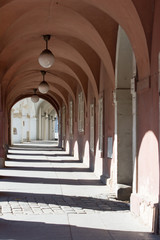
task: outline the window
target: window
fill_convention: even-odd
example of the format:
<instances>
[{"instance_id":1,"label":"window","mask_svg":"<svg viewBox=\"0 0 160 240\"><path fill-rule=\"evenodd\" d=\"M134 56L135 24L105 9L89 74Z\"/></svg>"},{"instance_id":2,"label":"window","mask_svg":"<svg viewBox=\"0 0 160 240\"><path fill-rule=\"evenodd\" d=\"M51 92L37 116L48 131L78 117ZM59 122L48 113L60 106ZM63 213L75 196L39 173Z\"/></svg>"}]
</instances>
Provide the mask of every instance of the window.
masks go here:
<instances>
[{"instance_id":1,"label":"window","mask_svg":"<svg viewBox=\"0 0 160 240\"><path fill-rule=\"evenodd\" d=\"M103 151L103 97L99 99L99 128L98 126L99 130L99 150L102 151Z\"/></svg>"},{"instance_id":2,"label":"window","mask_svg":"<svg viewBox=\"0 0 160 240\"><path fill-rule=\"evenodd\" d=\"M61 121L62 117L61 114L61 110L59 110L59 117L58 128L58 132L61 133L61 128L62 124Z\"/></svg>"},{"instance_id":3,"label":"window","mask_svg":"<svg viewBox=\"0 0 160 240\"><path fill-rule=\"evenodd\" d=\"M17 135L17 128L13 128L13 135Z\"/></svg>"},{"instance_id":4,"label":"window","mask_svg":"<svg viewBox=\"0 0 160 240\"><path fill-rule=\"evenodd\" d=\"M90 150L94 152L94 104L91 104L90 107Z\"/></svg>"},{"instance_id":5,"label":"window","mask_svg":"<svg viewBox=\"0 0 160 240\"><path fill-rule=\"evenodd\" d=\"M71 136L73 133L73 103L74 102L70 101L69 106L69 130Z\"/></svg>"},{"instance_id":6,"label":"window","mask_svg":"<svg viewBox=\"0 0 160 240\"><path fill-rule=\"evenodd\" d=\"M62 137L65 137L66 121L65 117L66 111L65 110L65 106L63 106L62 111Z\"/></svg>"},{"instance_id":7,"label":"window","mask_svg":"<svg viewBox=\"0 0 160 240\"><path fill-rule=\"evenodd\" d=\"M80 132L84 132L84 99L82 91L78 96L78 131Z\"/></svg>"}]
</instances>

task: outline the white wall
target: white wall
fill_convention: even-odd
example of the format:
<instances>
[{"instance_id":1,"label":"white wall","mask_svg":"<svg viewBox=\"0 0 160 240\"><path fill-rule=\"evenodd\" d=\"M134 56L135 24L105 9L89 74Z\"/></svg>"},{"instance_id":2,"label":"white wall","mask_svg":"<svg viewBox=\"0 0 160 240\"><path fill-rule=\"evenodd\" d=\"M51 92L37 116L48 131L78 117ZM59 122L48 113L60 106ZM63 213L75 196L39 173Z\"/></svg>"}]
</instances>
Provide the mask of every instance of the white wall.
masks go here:
<instances>
[{"instance_id":1,"label":"white wall","mask_svg":"<svg viewBox=\"0 0 160 240\"><path fill-rule=\"evenodd\" d=\"M11 136L12 144L35 140L53 140L55 137L54 130L55 132L55 119L57 116L57 114L55 110L52 105L48 102L42 99L39 99L39 102L35 103L32 102L30 98L26 98L18 102L12 107L11 114Z\"/></svg>"},{"instance_id":2,"label":"white wall","mask_svg":"<svg viewBox=\"0 0 160 240\"><path fill-rule=\"evenodd\" d=\"M26 98L16 103L12 108L12 115L11 119L12 123L11 126L12 131L11 135L12 143L19 143L25 141L36 140L37 133L36 126L36 116L35 105L31 100L30 98Z\"/></svg>"}]
</instances>

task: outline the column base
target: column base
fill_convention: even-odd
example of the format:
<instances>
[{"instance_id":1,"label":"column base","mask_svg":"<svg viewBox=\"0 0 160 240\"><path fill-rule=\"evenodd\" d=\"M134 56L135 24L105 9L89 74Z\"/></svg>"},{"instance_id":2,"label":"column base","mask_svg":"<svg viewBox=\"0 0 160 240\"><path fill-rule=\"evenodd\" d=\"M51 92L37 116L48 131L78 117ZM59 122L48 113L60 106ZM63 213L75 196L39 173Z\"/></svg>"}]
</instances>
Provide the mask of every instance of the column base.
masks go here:
<instances>
[{"instance_id":1,"label":"column base","mask_svg":"<svg viewBox=\"0 0 160 240\"><path fill-rule=\"evenodd\" d=\"M100 178L101 182L106 185L107 185L108 179L109 178L105 175L101 175Z\"/></svg>"},{"instance_id":2,"label":"column base","mask_svg":"<svg viewBox=\"0 0 160 240\"><path fill-rule=\"evenodd\" d=\"M129 201L130 199L130 198L132 191L132 187L128 185L122 184L117 184L117 199L124 201Z\"/></svg>"},{"instance_id":3,"label":"column base","mask_svg":"<svg viewBox=\"0 0 160 240\"><path fill-rule=\"evenodd\" d=\"M4 168L5 166L5 159L4 158L0 158L0 168Z\"/></svg>"},{"instance_id":4,"label":"column base","mask_svg":"<svg viewBox=\"0 0 160 240\"><path fill-rule=\"evenodd\" d=\"M150 231L152 231L157 234L158 232L159 226L159 205L157 202L153 202L155 201L149 199L149 197L140 196L139 194L132 193L131 196L131 211L135 216L140 217L141 221L142 220L145 225L149 226Z\"/></svg>"}]
</instances>

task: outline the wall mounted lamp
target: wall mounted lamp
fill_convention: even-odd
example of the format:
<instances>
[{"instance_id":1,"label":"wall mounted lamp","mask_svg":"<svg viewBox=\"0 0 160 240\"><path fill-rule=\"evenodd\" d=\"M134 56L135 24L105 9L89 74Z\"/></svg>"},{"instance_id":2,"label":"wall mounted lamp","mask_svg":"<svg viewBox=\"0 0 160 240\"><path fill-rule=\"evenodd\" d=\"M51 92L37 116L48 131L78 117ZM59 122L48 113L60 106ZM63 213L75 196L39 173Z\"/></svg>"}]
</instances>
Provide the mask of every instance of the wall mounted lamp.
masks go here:
<instances>
[{"instance_id":1,"label":"wall mounted lamp","mask_svg":"<svg viewBox=\"0 0 160 240\"><path fill-rule=\"evenodd\" d=\"M43 35L43 37L46 42L46 49L43 50L40 55L38 59L39 64L43 67L46 68L50 68L53 64L55 60L55 58L53 54L48 48L48 41L50 40L51 36L49 35Z\"/></svg>"},{"instance_id":2,"label":"wall mounted lamp","mask_svg":"<svg viewBox=\"0 0 160 240\"><path fill-rule=\"evenodd\" d=\"M47 82L45 80L46 71L41 71L42 77L43 75L43 80L38 87L39 92L43 93L41 94L46 94L49 90L49 86Z\"/></svg>"}]
</instances>

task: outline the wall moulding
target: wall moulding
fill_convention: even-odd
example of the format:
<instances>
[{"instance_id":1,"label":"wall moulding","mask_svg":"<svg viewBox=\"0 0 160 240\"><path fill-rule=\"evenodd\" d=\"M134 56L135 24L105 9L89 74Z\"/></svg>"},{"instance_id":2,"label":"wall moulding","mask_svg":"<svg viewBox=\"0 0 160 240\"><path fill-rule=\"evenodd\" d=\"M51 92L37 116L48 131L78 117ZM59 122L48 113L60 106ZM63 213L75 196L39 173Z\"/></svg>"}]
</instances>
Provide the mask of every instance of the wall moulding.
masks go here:
<instances>
[{"instance_id":1,"label":"wall moulding","mask_svg":"<svg viewBox=\"0 0 160 240\"><path fill-rule=\"evenodd\" d=\"M142 92L150 89L151 87L151 77L150 76L146 78L137 82L137 93L141 93Z\"/></svg>"},{"instance_id":2,"label":"wall moulding","mask_svg":"<svg viewBox=\"0 0 160 240\"><path fill-rule=\"evenodd\" d=\"M158 207L158 197L156 200L156 197L152 199L151 200L149 196L142 196L138 193L132 193L131 198L131 211L135 216L140 217L144 224L150 227L150 231L152 231L155 233L159 233L156 231L160 230L158 228L158 215L159 211Z\"/></svg>"}]
</instances>

